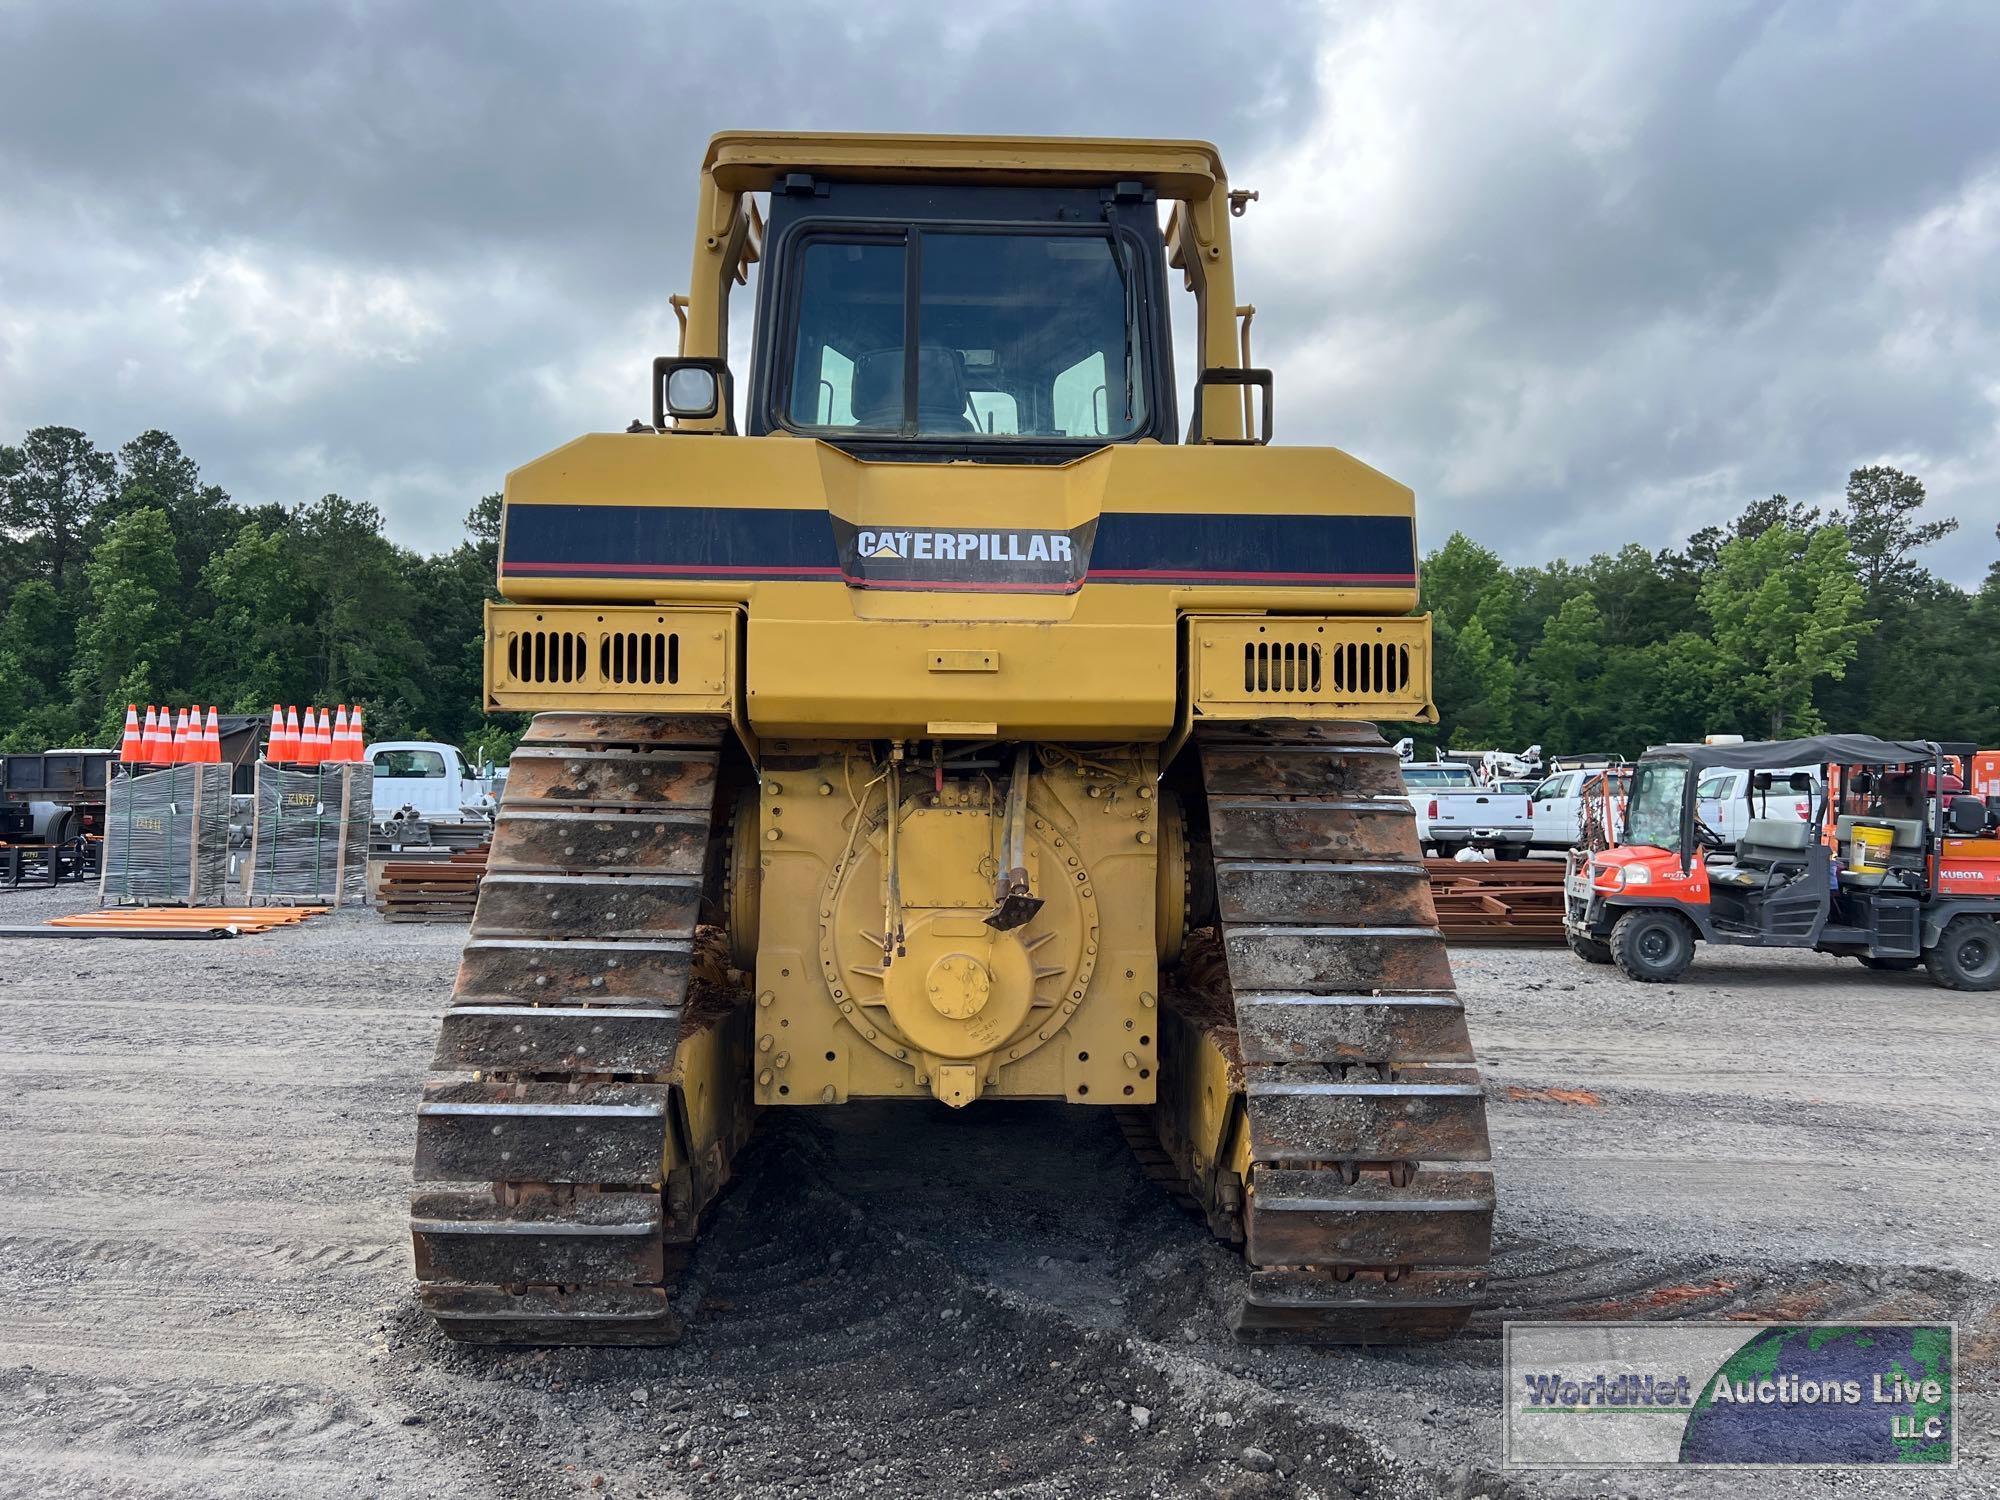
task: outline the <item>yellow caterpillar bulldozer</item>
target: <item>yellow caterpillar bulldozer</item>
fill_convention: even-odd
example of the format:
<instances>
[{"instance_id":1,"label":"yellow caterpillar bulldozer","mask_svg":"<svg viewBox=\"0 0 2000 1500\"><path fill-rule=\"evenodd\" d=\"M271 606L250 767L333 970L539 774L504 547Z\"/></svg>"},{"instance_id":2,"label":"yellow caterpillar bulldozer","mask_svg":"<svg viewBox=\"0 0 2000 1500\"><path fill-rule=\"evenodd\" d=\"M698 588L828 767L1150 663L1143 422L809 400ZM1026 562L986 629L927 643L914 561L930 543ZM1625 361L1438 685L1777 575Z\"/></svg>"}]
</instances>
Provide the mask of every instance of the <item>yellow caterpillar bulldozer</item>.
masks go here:
<instances>
[{"instance_id":1,"label":"yellow caterpillar bulldozer","mask_svg":"<svg viewBox=\"0 0 2000 1500\"><path fill-rule=\"evenodd\" d=\"M1191 1202L1248 1263L1236 1330L1242 1339L1382 1343L1456 1332L1479 1301L1493 1206L1483 1103L1396 756L1371 721L1431 720L1429 618L1418 615L1412 493L1336 449L1271 446L1272 375L1249 365L1248 312L1236 304L1230 230L1253 195L1231 190L1216 150L1202 142L723 133L704 158L680 353L653 362L650 421L577 440L511 473L485 659L488 707L535 714L512 760L474 921L419 1110L412 1227L421 1299L450 1337L489 1343L649 1343L675 1338L674 1280L760 1109L904 1099L912 1111L1024 1098L1114 1109L1144 1168ZM1173 302L1191 297L1195 378L1183 418L1169 334ZM749 371L739 393L728 316L757 266Z\"/></svg>"}]
</instances>

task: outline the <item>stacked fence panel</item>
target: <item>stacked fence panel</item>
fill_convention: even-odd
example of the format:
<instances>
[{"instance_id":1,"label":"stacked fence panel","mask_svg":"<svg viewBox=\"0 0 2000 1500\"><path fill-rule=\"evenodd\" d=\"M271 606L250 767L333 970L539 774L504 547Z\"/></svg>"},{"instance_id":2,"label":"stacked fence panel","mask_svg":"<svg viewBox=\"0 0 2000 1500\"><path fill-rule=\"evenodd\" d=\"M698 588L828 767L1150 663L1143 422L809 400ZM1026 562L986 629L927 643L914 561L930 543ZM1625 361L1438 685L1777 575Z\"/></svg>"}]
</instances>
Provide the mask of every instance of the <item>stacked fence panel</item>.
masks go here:
<instances>
[{"instance_id":1,"label":"stacked fence panel","mask_svg":"<svg viewBox=\"0 0 2000 1500\"><path fill-rule=\"evenodd\" d=\"M245 877L246 893L253 904L297 901L318 904L362 903L366 897L367 858L373 805L372 768L367 764L333 763L315 767L283 767L261 760L256 767L255 809L250 858Z\"/></svg>"},{"instance_id":2,"label":"stacked fence panel","mask_svg":"<svg viewBox=\"0 0 2000 1500\"><path fill-rule=\"evenodd\" d=\"M229 859L230 767L218 764L183 764L152 771L114 775L108 789L102 858L101 897L104 905L151 904L212 905L226 904Z\"/></svg>"}]
</instances>

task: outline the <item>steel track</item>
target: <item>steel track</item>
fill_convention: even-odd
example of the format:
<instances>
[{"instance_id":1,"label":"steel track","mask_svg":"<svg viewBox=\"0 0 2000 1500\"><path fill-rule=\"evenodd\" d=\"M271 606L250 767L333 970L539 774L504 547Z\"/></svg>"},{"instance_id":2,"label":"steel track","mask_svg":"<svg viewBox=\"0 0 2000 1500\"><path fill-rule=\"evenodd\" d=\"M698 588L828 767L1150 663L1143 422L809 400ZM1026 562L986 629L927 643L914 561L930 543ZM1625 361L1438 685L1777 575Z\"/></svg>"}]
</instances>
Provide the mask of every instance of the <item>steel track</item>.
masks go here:
<instances>
[{"instance_id":1,"label":"steel track","mask_svg":"<svg viewBox=\"0 0 2000 1500\"><path fill-rule=\"evenodd\" d=\"M419 1108L411 1225L421 1300L452 1339L480 1343L583 1344L670 1342L680 1334L670 1295L705 1202L722 1185L733 1140L691 1153L676 1050L699 1031L726 1022L729 998L704 993L696 927L713 830L722 727L716 720L639 714L541 714L514 754L464 957Z\"/></svg>"},{"instance_id":2,"label":"steel track","mask_svg":"<svg viewBox=\"0 0 2000 1500\"><path fill-rule=\"evenodd\" d=\"M1248 1132L1248 1172L1194 1154L1186 1091L1163 1088L1158 1133L1219 1236L1241 1242L1250 1275L1234 1328L1246 1342L1395 1343L1458 1333L1480 1303L1491 1246L1491 1174L1459 1165L1489 1159L1483 1098L1396 755L1370 725L1265 724L1201 729L1196 735L1213 863L1221 956L1192 962L1167 1003L1226 1063L1233 1127Z\"/></svg>"}]
</instances>

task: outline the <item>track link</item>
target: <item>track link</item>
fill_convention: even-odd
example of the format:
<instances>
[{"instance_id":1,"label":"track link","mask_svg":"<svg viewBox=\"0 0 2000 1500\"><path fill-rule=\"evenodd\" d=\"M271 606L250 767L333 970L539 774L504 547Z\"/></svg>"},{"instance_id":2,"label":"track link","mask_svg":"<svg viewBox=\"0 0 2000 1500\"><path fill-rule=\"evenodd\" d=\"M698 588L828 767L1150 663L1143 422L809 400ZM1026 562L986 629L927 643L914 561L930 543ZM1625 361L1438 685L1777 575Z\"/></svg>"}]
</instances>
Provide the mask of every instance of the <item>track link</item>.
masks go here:
<instances>
[{"instance_id":1,"label":"track link","mask_svg":"<svg viewBox=\"0 0 2000 1500\"><path fill-rule=\"evenodd\" d=\"M670 1343L680 1332L669 1297L704 1206L728 1177L728 1160L748 1130L749 1104L732 1081L749 1075L728 1057L748 1030L718 952L720 935L697 924L711 848L723 726L717 720L659 715L539 714L513 756L468 942L419 1108L411 1226L421 1300L451 1338L474 1343Z\"/></svg>"},{"instance_id":2,"label":"track link","mask_svg":"<svg viewBox=\"0 0 2000 1500\"><path fill-rule=\"evenodd\" d=\"M1489 1159L1483 1098L1396 755L1370 725L1265 724L1200 729L1196 741L1206 799L1218 924L1167 992L1179 1080L1155 1111L1160 1136L1219 1236L1241 1242L1251 1272L1234 1330L1248 1342L1389 1343L1456 1334L1480 1304L1491 1244L1491 1174L1456 1165ZM1201 1097L1227 1091L1226 1105Z\"/></svg>"}]
</instances>

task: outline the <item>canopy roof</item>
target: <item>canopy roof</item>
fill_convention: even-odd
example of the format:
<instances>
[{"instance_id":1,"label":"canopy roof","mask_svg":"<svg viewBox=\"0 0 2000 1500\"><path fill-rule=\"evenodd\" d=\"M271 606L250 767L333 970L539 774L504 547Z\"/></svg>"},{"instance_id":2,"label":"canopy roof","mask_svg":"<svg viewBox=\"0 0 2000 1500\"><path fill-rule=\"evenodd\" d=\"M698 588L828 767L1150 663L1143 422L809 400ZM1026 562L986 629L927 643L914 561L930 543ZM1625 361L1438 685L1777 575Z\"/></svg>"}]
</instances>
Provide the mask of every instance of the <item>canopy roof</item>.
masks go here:
<instances>
[{"instance_id":1,"label":"canopy roof","mask_svg":"<svg viewBox=\"0 0 2000 1500\"><path fill-rule=\"evenodd\" d=\"M1161 196L1200 201L1227 181L1216 146L1199 140L731 131L712 137L703 167L724 190L735 193L768 190L780 176L790 172L819 172L853 180L962 182L972 178L1035 183L1102 182L1131 176L1152 184Z\"/></svg>"},{"instance_id":2,"label":"canopy roof","mask_svg":"<svg viewBox=\"0 0 2000 1500\"><path fill-rule=\"evenodd\" d=\"M1899 742L1852 734L1834 734L1792 740L1710 745L1702 744L1667 745L1648 750L1641 760L1687 760L1696 770L1714 768L1753 770L1822 764L1869 765L1929 764L1940 756L1940 746L1931 742Z\"/></svg>"}]
</instances>

